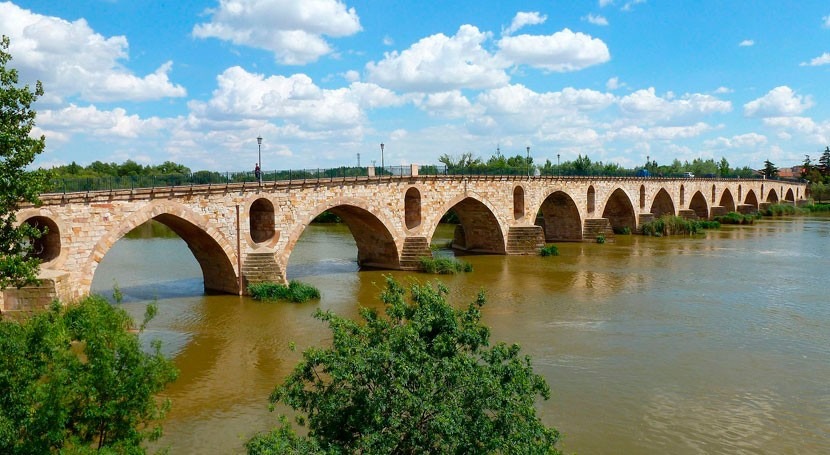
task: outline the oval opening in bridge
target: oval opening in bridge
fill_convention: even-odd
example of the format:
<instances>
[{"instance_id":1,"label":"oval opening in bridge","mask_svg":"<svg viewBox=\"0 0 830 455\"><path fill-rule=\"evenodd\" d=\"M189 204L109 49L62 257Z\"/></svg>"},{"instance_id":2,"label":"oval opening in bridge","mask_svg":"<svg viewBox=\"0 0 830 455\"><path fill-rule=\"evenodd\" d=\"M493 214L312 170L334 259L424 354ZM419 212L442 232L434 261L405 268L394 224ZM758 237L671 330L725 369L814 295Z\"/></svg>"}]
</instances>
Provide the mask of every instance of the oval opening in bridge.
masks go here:
<instances>
[{"instance_id":1,"label":"oval opening in bridge","mask_svg":"<svg viewBox=\"0 0 830 455\"><path fill-rule=\"evenodd\" d=\"M514 219L521 219L524 215L525 210L524 193L524 189L520 186L515 186L513 193L513 205Z\"/></svg>"},{"instance_id":2,"label":"oval opening in bridge","mask_svg":"<svg viewBox=\"0 0 830 455\"><path fill-rule=\"evenodd\" d=\"M273 238L275 234L275 225L274 206L268 199L260 198L253 202L250 208L250 213L249 218L251 238L256 243L260 243L265 242Z\"/></svg>"},{"instance_id":3,"label":"oval opening in bridge","mask_svg":"<svg viewBox=\"0 0 830 455\"><path fill-rule=\"evenodd\" d=\"M405 222L408 229L413 229L421 224L421 196L419 190L413 187L408 189L405 195Z\"/></svg>"},{"instance_id":4,"label":"oval opening in bridge","mask_svg":"<svg viewBox=\"0 0 830 455\"><path fill-rule=\"evenodd\" d=\"M59 257L61 251L60 232L56 223L49 218L41 216L36 216L26 220L25 223L33 227L42 233L41 237L37 239L31 239L33 245L32 252L32 256L36 257L45 263L49 262Z\"/></svg>"}]
</instances>

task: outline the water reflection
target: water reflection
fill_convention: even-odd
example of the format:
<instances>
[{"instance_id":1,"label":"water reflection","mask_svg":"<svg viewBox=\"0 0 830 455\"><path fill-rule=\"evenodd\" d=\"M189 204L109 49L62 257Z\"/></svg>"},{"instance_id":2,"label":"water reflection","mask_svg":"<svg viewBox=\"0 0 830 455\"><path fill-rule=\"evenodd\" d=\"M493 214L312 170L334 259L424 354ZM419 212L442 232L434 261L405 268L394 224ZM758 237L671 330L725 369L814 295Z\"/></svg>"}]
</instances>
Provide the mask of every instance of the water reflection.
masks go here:
<instances>
[{"instance_id":1,"label":"water reflection","mask_svg":"<svg viewBox=\"0 0 830 455\"><path fill-rule=\"evenodd\" d=\"M403 281L441 279L450 289L450 296L458 305L471 301L482 287L488 296L483 319L493 330L493 339L520 343L553 388L554 399L540 404L541 417L564 432L563 450L582 453L830 453L830 305L815 272L830 268L830 219L801 218L794 220L763 221L753 226L726 227L697 238L648 238L622 235L615 244L561 243L559 257L464 256L474 267L474 273L436 277L399 272L357 271L356 248L348 230L337 226L309 226L290 259L288 274L321 288L323 299L310 305L266 304L233 296L203 294L199 268L185 244L176 238L119 241L99 266L92 288L108 294L115 279L127 296L124 306L140 317L145 301L158 298L160 313L149 335L161 337L183 374L165 393L174 401L163 441L175 453L236 453L250 433L269 428L275 417L267 412L267 394L298 360L299 354L286 349L291 340L301 349L327 342L324 326L310 317L317 307L354 317L360 305L380 307L377 296L387 273ZM436 238L453 236L451 230L436 232Z\"/></svg>"}]
</instances>

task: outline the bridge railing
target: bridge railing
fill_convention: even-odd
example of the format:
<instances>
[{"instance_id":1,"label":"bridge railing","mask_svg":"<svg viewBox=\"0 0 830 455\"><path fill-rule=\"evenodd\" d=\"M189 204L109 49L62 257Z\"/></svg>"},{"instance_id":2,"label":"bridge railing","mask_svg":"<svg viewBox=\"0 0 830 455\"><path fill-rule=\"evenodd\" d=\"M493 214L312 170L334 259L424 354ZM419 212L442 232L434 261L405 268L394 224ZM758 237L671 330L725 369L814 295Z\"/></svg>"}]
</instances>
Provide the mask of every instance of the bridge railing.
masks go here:
<instances>
[{"instance_id":1,"label":"bridge railing","mask_svg":"<svg viewBox=\"0 0 830 455\"><path fill-rule=\"evenodd\" d=\"M102 177L52 178L45 193L58 193L123 190L130 189L175 187L201 185L222 185L257 182L258 178L253 171L233 172L200 171L188 174L140 175ZM426 176L535 176L558 177L622 177L685 178L684 174L650 175L642 170L621 170L579 171L571 169L564 169L529 167L512 167L490 168L485 166L451 167L443 165L418 165L418 174ZM327 181L357 179L375 179L408 177L412 175L412 165L403 166L318 168L263 171L259 177L263 183L306 181ZM736 175L723 176L715 175L698 176L698 178L764 178L760 176L743 177Z\"/></svg>"}]
</instances>

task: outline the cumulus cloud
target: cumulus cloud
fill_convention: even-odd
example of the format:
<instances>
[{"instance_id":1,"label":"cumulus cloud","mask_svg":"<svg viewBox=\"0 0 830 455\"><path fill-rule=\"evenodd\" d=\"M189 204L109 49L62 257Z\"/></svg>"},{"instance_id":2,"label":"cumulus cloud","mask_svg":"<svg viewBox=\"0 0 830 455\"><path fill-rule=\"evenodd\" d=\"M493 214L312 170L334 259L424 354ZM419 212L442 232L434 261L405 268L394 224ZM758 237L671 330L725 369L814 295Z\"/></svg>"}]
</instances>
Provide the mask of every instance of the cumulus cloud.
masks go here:
<instances>
[{"instance_id":1,"label":"cumulus cloud","mask_svg":"<svg viewBox=\"0 0 830 455\"><path fill-rule=\"evenodd\" d=\"M589 13L587 16L583 17L583 19L592 24L602 26L608 26L609 24L608 20L604 17L600 15L594 15Z\"/></svg>"},{"instance_id":2,"label":"cumulus cloud","mask_svg":"<svg viewBox=\"0 0 830 455\"><path fill-rule=\"evenodd\" d=\"M614 0L599 0L599 6L600 8L613 4Z\"/></svg>"},{"instance_id":3,"label":"cumulus cloud","mask_svg":"<svg viewBox=\"0 0 830 455\"><path fill-rule=\"evenodd\" d=\"M610 53L605 43L601 40L579 32L575 33L566 28L551 35L528 35L508 36L501 39L498 43L500 50L499 54L508 60L518 64L524 64L554 72L564 72L580 70L610 60Z\"/></svg>"},{"instance_id":4,"label":"cumulus cloud","mask_svg":"<svg viewBox=\"0 0 830 455\"><path fill-rule=\"evenodd\" d=\"M657 96L653 87L647 89L639 90L620 99L618 104L622 113L628 117L655 122L665 122L677 119L703 116L715 113L723 113L731 111L732 107L731 102L722 100L710 95L702 94L687 94L678 99L670 92L663 97Z\"/></svg>"},{"instance_id":5,"label":"cumulus cloud","mask_svg":"<svg viewBox=\"0 0 830 455\"><path fill-rule=\"evenodd\" d=\"M830 15L823 17L823 27L828 28L830 28Z\"/></svg>"},{"instance_id":6,"label":"cumulus cloud","mask_svg":"<svg viewBox=\"0 0 830 455\"><path fill-rule=\"evenodd\" d=\"M819 66L823 65L830 64L830 52L824 52L821 56L814 58L809 62L802 62L799 66Z\"/></svg>"},{"instance_id":7,"label":"cumulus cloud","mask_svg":"<svg viewBox=\"0 0 830 455\"><path fill-rule=\"evenodd\" d=\"M132 138L155 133L169 126L169 122L155 117L148 119L142 119L137 115L128 115L124 109L117 108L110 111L100 110L93 106L80 107L72 104L67 107L55 110L43 110L38 112L38 126L51 138L55 135L59 137L67 137L72 134L81 133L91 134L96 136Z\"/></svg>"},{"instance_id":8,"label":"cumulus cloud","mask_svg":"<svg viewBox=\"0 0 830 455\"><path fill-rule=\"evenodd\" d=\"M172 62L163 63L154 73L141 77L133 74L120 63L128 58L128 42L124 36L105 37L93 31L83 18L72 22L58 18L36 14L10 3L0 3L0 30L11 39L10 51L15 57L15 65L24 80L41 80L48 91L43 99L46 103L61 103L65 97L77 96L86 101L143 101L186 96L185 88L170 82L169 75L172 68Z\"/></svg>"},{"instance_id":9,"label":"cumulus cloud","mask_svg":"<svg viewBox=\"0 0 830 455\"><path fill-rule=\"evenodd\" d=\"M438 115L451 118L463 117L467 115L471 114L472 103L458 90L454 90L446 92L430 94L422 100L416 102L415 104L432 115Z\"/></svg>"},{"instance_id":10,"label":"cumulus cloud","mask_svg":"<svg viewBox=\"0 0 830 455\"><path fill-rule=\"evenodd\" d=\"M755 43L754 40L748 39L742 40L739 44L740 47L749 47L754 46Z\"/></svg>"},{"instance_id":11,"label":"cumulus cloud","mask_svg":"<svg viewBox=\"0 0 830 455\"><path fill-rule=\"evenodd\" d=\"M734 90L730 88L723 86L719 87L713 92L716 94L725 94L732 93Z\"/></svg>"},{"instance_id":12,"label":"cumulus cloud","mask_svg":"<svg viewBox=\"0 0 830 455\"><path fill-rule=\"evenodd\" d=\"M761 145L765 145L768 141L767 137L761 134L755 133L749 133L745 134L732 136L731 138L721 136L713 140L704 141L704 145L709 148L749 149L754 149Z\"/></svg>"},{"instance_id":13,"label":"cumulus cloud","mask_svg":"<svg viewBox=\"0 0 830 455\"><path fill-rule=\"evenodd\" d=\"M300 65L312 62L333 51L323 36L340 37L353 35L361 30L359 18L354 8L348 8L339 0L220 0L219 8L207 10L210 15L210 22L195 25L193 35L199 38L216 38L240 45L269 50L273 52L277 61L284 64Z\"/></svg>"},{"instance_id":14,"label":"cumulus cloud","mask_svg":"<svg viewBox=\"0 0 830 455\"><path fill-rule=\"evenodd\" d=\"M547 20L547 16L536 12L518 12L513 19L511 24L507 29L503 30L503 35L509 35L528 25L542 24Z\"/></svg>"},{"instance_id":15,"label":"cumulus cloud","mask_svg":"<svg viewBox=\"0 0 830 455\"><path fill-rule=\"evenodd\" d=\"M813 102L810 96L806 96L796 95L792 89L786 86L780 86L773 89L762 97L744 104L744 114L749 117L766 117L795 116L803 112L813 106Z\"/></svg>"},{"instance_id":16,"label":"cumulus cloud","mask_svg":"<svg viewBox=\"0 0 830 455\"><path fill-rule=\"evenodd\" d=\"M618 77L614 77L610 78L606 83L606 89L609 90L616 90L625 85L625 84L620 82Z\"/></svg>"},{"instance_id":17,"label":"cumulus cloud","mask_svg":"<svg viewBox=\"0 0 830 455\"><path fill-rule=\"evenodd\" d=\"M509 64L498 57L493 55L483 48L482 44L489 38L488 34L471 25L462 25L454 36L450 37L440 33L422 39L404 51L386 53L384 59L378 62L370 62L365 66L369 81L395 89L425 92L443 92L465 88L482 89L505 85L509 79L504 70Z\"/></svg>"}]
</instances>

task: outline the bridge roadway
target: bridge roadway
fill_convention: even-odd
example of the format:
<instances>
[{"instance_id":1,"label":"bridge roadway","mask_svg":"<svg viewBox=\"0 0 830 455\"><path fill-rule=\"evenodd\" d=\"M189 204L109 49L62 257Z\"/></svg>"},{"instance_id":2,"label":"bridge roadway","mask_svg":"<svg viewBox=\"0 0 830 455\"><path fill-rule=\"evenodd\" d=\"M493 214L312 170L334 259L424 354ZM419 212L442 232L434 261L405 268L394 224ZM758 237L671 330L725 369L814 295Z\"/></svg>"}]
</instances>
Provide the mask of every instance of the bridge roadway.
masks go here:
<instances>
[{"instance_id":1,"label":"bridge roadway","mask_svg":"<svg viewBox=\"0 0 830 455\"><path fill-rule=\"evenodd\" d=\"M316 216L326 210L341 217L355 238L360 266L393 269L416 269L419 256L431 256L429 245L442 215L453 209L459 219L452 246L461 251L490 254L535 254L545 242L593 241L601 233L612 241L614 233L627 229L635 233L643 223L665 214L704 219L732 211L751 212L773 202L797 203L805 199L805 183L752 179L508 176L419 176L415 165L410 176L359 177L213 185L202 185L41 195L42 205L22 207L16 220L48 228L48 233L34 245L43 262L41 290L10 290L0 297L0 309L15 309L33 305L32 299L45 299L42 287L51 288L49 296L72 300L88 293L98 264L117 240L151 218L168 226L186 242L202 269L205 289L236 294L244 292L248 284L268 280L284 283L289 259L299 237Z\"/></svg>"}]
</instances>

